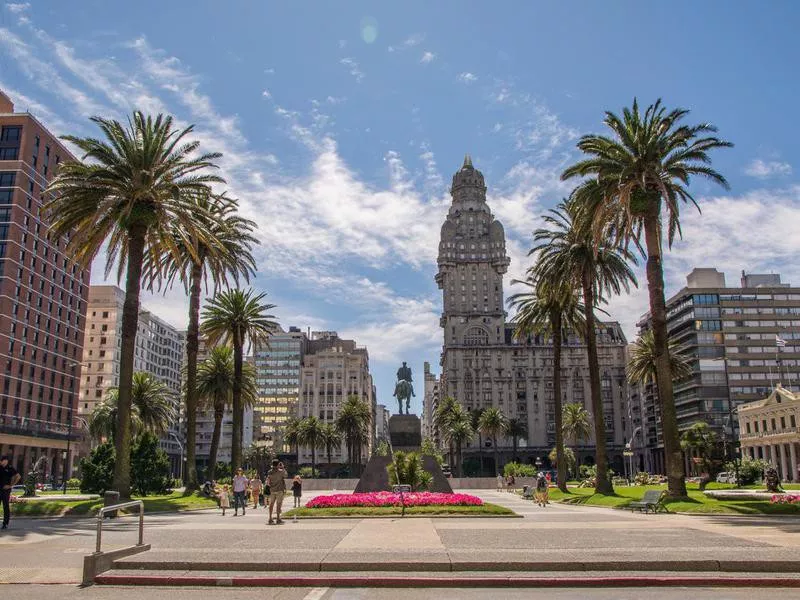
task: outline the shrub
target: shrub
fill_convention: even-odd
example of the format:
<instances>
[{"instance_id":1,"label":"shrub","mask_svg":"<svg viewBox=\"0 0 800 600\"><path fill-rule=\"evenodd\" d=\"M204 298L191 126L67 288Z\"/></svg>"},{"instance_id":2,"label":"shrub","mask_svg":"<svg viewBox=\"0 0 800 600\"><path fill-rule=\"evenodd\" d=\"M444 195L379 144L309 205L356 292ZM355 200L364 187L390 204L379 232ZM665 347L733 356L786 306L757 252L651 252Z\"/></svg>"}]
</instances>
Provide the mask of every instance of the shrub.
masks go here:
<instances>
[{"instance_id":1,"label":"shrub","mask_svg":"<svg viewBox=\"0 0 800 600\"><path fill-rule=\"evenodd\" d=\"M800 494L774 494L771 498L771 503L776 504L800 504Z\"/></svg>"},{"instance_id":2,"label":"shrub","mask_svg":"<svg viewBox=\"0 0 800 600\"><path fill-rule=\"evenodd\" d=\"M575 453L571 448L565 447L564 450L564 454L566 461L567 473L571 473L575 472L576 460ZM554 446L551 450L548 456L549 459L554 468L557 468L557 450Z\"/></svg>"},{"instance_id":3,"label":"shrub","mask_svg":"<svg viewBox=\"0 0 800 600\"><path fill-rule=\"evenodd\" d=\"M67 486L66 484L67 489L79 489L81 486L81 480L77 478L70 478L67 482Z\"/></svg>"},{"instance_id":4,"label":"shrub","mask_svg":"<svg viewBox=\"0 0 800 600\"><path fill-rule=\"evenodd\" d=\"M445 463L444 458L444 454L437 449L433 441L429 438L425 438L422 442L420 449L420 453L424 456L432 456L438 461L440 466L444 466Z\"/></svg>"},{"instance_id":5,"label":"shrub","mask_svg":"<svg viewBox=\"0 0 800 600\"><path fill-rule=\"evenodd\" d=\"M151 433L145 433L135 438L131 450L131 488L137 495L144 496L151 494L165 494L169 489L172 482L170 475L170 465L168 456L159 446L159 439Z\"/></svg>"},{"instance_id":6,"label":"shrub","mask_svg":"<svg viewBox=\"0 0 800 600\"><path fill-rule=\"evenodd\" d=\"M379 456L389 456L390 452L390 448L389 443L385 440L380 440L376 446L374 451L374 455Z\"/></svg>"},{"instance_id":7,"label":"shrub","mask_svg":"<svg viewBox=\"0 0 800 600\"><path fill-rule=\"evenodd\" d=\"M582 477L579 487L596 487L597 470L596 465L588 466L584 465L580 467L581 479ZM608 468L607 472L609 479L613 481L614 475L614 471Z\"/></svg>"},{"instance_id":8,"label":"shrub","mask_svg":"<svg viewBox=\"0 0 800 600\"><path fill-rule=\"evenodd\" d=\"M765 469L769 466L769 462L759 459L754 459L745 456L740 460L738 465L739 481L739 485L750 485L762 480ZM737 465L732 462L725 463L725 471L732 473L737 472Z\"/></svg>"},{"instance_id":9,"label":"shrub","mask_svg":"<svg viewBox=\"0 0 800 600\"><path fill-rule=\"evenodd\" d=\"M309 479L314 478L314 472L310 466L306 466L299 469L298 473L302 479Z\"/></svg>"},{"instance_id":10,"label":"shrub","mask_svg":"<svg viewBox=\"0 0 800 600\"><path fill-rule=\"evenodd\" d=\"M646 485L650 483L650 477L649 473L645 472L638 472L634 478L634 483L637 485Z\"/></svg>"},{"instance_id":11,"label":"shrub","mask_svg":"<svg viewBox=\"0 0 800 600\"><path fill-rule=\"evenodd\" d=\"M105 442L92 449L88 457L81 459L79 469L81 474L80 489L81 493L97 493L102 494L107 490L111 488L113 484L113 476L115 461L115 450L114 445L110 442Z\"/></svg>"},{"instance_id":12,"label":"shrub","mask_svg":"<svg viewBox=\"0 0 800 600\"><path fill-rule=\"evenodd\" d=\"M512 462L505 464L503 474L507 477L512 474L515 477L536 477L536 469L534 465Z\"/></svg>"},{"instance_id":13,"label":"shrub","mask_svg":"<svg viewBox=\"0 0 800 600\"><path fill-rule=\"evenodd\" d=\"M393 459L387 469L391 485L399 485L403 484L411 486L412 491L423 490L429 488L433 480L432 474L423 468L421 458L418 453L407 453L399 451L394 454Z\"/></svg>"}]
</instances>

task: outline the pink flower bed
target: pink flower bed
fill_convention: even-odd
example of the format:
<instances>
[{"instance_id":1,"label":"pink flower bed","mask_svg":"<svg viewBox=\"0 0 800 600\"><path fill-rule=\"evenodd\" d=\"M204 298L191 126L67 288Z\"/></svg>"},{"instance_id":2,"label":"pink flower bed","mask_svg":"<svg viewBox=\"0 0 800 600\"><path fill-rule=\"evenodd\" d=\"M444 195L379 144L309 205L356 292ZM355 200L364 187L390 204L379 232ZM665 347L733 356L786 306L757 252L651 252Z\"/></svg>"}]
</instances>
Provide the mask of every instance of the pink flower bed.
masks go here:
<instances>
[{"instance_id":1,"label":"pink flower bed","mask_svg":"<svg viewBox=\"0 0 800 600\"><path fill-rule=\"evenodd\" d=\"M771 503L788 504L793 504L800 503L800 494L776 494L771 497Z\"/></svg>"},{"instance_id":2,"label":"pink flower bed","mask_svg":"<svg viewBox=\"0 0 800 600\"><path fill-rule=\"evenodd\" d=\"M315 497L305 505L309 508L371 507L380 507L401 506L401 495L390 492L374 492L376 493L344 494L339 494L320 496ZM406 507L419 506L480 506L484 503L480 498L465 494L452 494L425 492L404 493L404 502Z\"/></svg>"}]
</instances>

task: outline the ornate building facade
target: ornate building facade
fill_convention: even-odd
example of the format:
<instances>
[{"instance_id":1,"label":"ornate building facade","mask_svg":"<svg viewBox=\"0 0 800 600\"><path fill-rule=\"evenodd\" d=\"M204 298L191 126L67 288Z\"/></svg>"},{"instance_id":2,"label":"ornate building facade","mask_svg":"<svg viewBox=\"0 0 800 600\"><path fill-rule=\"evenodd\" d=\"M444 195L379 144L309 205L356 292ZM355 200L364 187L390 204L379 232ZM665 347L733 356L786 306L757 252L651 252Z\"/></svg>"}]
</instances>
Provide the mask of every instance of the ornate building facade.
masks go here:
<instances>
[{"instance_id":1,"label":"ornate building facade","mask_svg":"<svg viewBox=\"0 0 800 600\"><path fill-rule=\"evenodd\" d=\"M507 322L504 308L503 277L511 262L506 252L504 227L492 214L486 202L486 185L482 174L467 156L461 169L454 175L451 189L452 203L441 231L436 281L443 294L443 311L440 321L444 335L438 396L453 396L467 411L497 406L507 418L517 418L526 425L527 435L514 457L510 439L498 440L501 465L515 458L527 463L550 464L547 456L555 441L551 340L544 336L515 339L513 322ZM627 427L627 386L624 373L626 340L618 322L597 324L598 343L606 435L612 468L619 473L623 470L622 454ZM591 413L587 354L583 340L570 332L564 339L562 370L563 402L580 402ZM590 439L570 444L576 447L581 463L594 463L594 440ZM492 454L489 442L484 441L485 460ZM487 469L484 461L483 474L492 474L494 467ZM468 453L475 454L477 443L473 443Z\"/></svg>"}]
</instances>

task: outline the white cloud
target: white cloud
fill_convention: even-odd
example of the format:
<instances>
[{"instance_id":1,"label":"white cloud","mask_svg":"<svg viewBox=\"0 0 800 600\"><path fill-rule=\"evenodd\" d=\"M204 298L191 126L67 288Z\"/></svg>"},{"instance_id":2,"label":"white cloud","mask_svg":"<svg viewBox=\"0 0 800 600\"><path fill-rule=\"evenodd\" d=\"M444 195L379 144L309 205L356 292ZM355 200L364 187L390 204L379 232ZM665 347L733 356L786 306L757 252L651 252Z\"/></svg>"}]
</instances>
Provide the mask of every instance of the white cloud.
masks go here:
<instances>
[{"instance_id":1,"label":"white cloud","mask_svg":"<svg viewBox=\"0 0 800 600\"><path fill-rule=\"evenodd\" d=\"M463 83L470 84L475 82L478 78L476 75L470 72L463 72L458 75L458 80Z\"/></svg>"},{"instance_id":2,"label":"white cloud","mask_svg":"<svg viewBox=\"0 0 800 600\"><path fill-rule=\"evenodd\" d=\"M275 69L273 68L266 68L265 70L264 68L264 73L270 75L275 73Z\"/></svg>"},{"instance_id":3,"label":"white cloud","mask_svg":"<svg viewBox=\"0 0 800 600\"><path fill-rule=\"evenodd\" d=\"M331 95L327 96L326 101L328 104L335 105L343 103L346 101L346 97L340 97L330 96Z\"/></svg>"},{"instance_id":4,"label":"white cloud","mask_svg":"<svg viewBox=\"0 0 800 600\"><path fill-rule=\"evenodd\" d=\"M416 33L411 35L402 42L401 46L405 48L409 48L414 47L422 43L425 38L424 34Z\"/></svg>"},{"instance_id":5,"label":"white cloud","mask_svg":"<svg viewBox=\"0 0 800 600\"><path fill-rule=\"evenodd\" d=\"M262 92L262 97L269 99L273 98L272 97L272 95L270 91L266 89L265 88Z\"/></svg>"},{"instance_id":6,"label":"white cloud","mask_svg":"<svg viewBox=\"0 0 800 600\"><path fill-rule=\"evenodd\" d=\"M364 72L360 70L358 63L352 58L346 57L348 58L343 58L338 62L348 68L349 72L359 83L363 80L365 76Z\"/></svg>"},{"instance_id":7,"label":"white cloud","mask_svg":"<svg viewBox=\"0 0 800 600\"><path fill-rule=\"evenodd\" d=\"M501 131L503 128L503 124L502 124L498 122L494 124L491 130L493 133L497 133Z\"/></svg>"},{"instance_id":8,"label":"white cloud","mask_svg":"<svg viewBox=\"0 0 800 600\"><path fill-rule=\"evenodd\" d=\"M745 174L756 178L765 179L774 177L787 176L792 174L792 169L791 165L785 162L777 161L765 161L761 159L754 159L745 169Z\"/></svg>"},{"instance_id":9,"label":"white cloud","mask_svg":"<svg viewBox=\"0 0 800 600\"><path fill-rule=\"evenodd\" d=\"M429 51L425 51L427 52L424 52L420 60L421 63L426 64L431 62L435 60L436 56L435 54Z\"/></svg>"},{"instance_id":10,"label":"white cloud","mask_svg":"<svg viewBox=\"0 0 800 600\"><path fill-rule=\"evenodd\" d=\"M15 14L20 14L27 11L31 8L31 4L28 2L23 3L8 3L5 5L7 10Z\"/></svg>"}]
</instances>

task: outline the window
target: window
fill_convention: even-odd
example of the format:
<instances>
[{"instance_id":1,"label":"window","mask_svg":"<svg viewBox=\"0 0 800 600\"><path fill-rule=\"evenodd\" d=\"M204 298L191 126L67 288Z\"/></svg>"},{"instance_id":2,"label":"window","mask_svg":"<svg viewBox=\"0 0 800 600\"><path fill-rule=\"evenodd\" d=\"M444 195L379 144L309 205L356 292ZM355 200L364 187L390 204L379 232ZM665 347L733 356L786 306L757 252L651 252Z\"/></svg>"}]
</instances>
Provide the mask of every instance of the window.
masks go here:
<instances>
[{"instance_id":1,"label":"window","mask_svg":"<svg viewBox=\"0 0 800 600\"><path fill-rule=\"evenodd\" d=\"M0 187L13 187L15 184L15 178L16 172L0 172Z\"/></svg>"},{"instance_id":2,"label":"window","mask_svg":"<svg viewBox=\"0 0 800 600\"><path fill-rule=\"evenodd\" d=\"M0 160L17 160L18 156L18 148L0 148Z\"/></svg>"},{"instance_id":3,"label":"window","mask_svg":"<svg viewBox=\"0 0 800 600\"><path fill-rule=\"evenodd\" d=\"M12 141L16 141L20 140L22 127L18 126L7 126L2 128L2 132L0 134L0 141L8 142Z\"/></svg>"}]
</instances>

